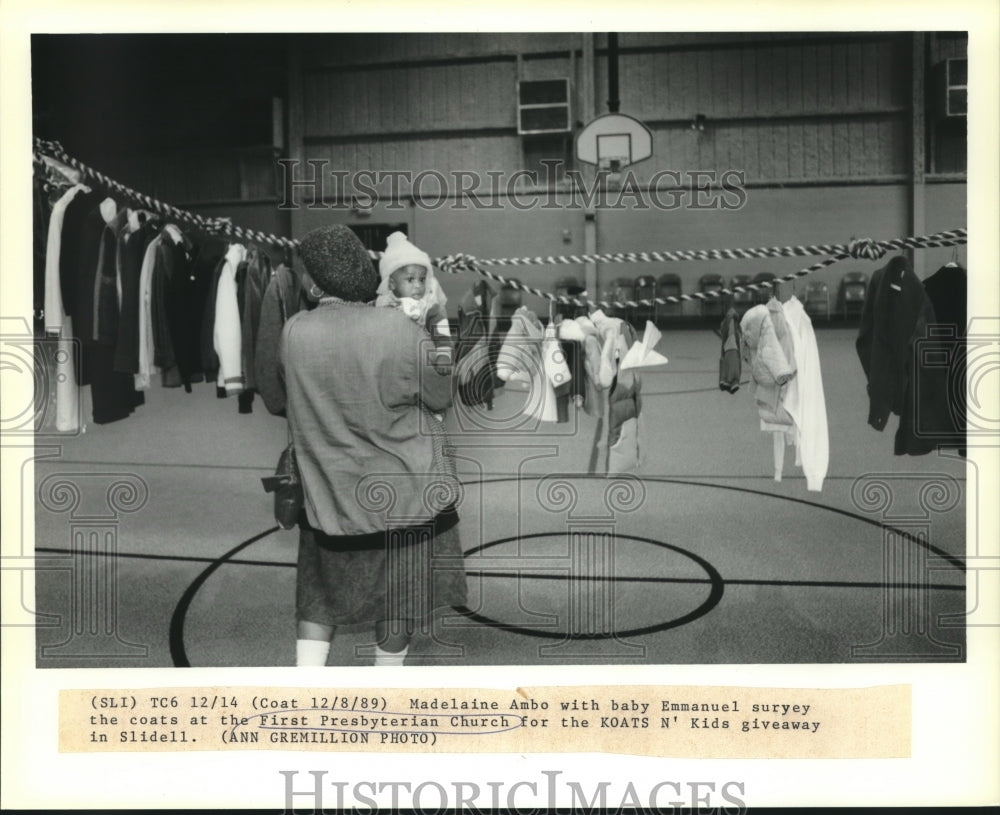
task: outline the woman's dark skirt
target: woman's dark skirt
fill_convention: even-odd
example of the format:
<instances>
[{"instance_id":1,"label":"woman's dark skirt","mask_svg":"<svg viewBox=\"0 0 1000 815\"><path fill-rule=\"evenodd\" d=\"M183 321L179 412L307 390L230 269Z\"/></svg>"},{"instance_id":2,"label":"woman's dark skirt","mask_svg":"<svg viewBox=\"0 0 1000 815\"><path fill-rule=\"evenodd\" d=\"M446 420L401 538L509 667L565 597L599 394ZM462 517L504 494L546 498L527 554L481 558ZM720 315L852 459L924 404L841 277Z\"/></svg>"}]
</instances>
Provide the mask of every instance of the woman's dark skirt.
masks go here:
<instances>
[{"instance_id":1,"label":"woman's dark skirt","mask_svg":"<svg viewBox=\"0 0 1000 815\"><path fill-rule=\"evenodd\" d=\"M452 509L443 512L426 524L355 536L332 536L310 527L303 516L301 521L297 574L297 620L333 626L367 623L383 620L427 620L435 608L464 605L467 598L466 576L457 525L458 514Z\"/></svg>"}]
</instances>

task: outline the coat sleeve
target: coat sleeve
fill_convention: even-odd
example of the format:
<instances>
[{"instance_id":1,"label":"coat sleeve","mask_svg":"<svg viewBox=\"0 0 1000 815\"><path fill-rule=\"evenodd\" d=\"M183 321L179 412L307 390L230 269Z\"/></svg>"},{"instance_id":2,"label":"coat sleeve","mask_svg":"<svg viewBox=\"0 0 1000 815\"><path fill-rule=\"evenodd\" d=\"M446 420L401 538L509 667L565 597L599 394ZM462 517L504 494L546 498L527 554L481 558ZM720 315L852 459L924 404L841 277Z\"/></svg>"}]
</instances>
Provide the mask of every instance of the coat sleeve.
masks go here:
<instances>
[{"instance_id":1,"label":"coat sleeve","mask_svg":"<svg viewBox=\"0 0 1000 815\"><path fill-rule=\"evenodd\" d=\"M452 405L452 375L448 373L438 373L426 352L426 347L422 341L423 331L407 319L396 323L404 337L399 347L409 348L410 352L399 356L407 359L406 366L413 376L412 387L417 400L432 411L441 411Z\"/></svg>"}]
</instances>

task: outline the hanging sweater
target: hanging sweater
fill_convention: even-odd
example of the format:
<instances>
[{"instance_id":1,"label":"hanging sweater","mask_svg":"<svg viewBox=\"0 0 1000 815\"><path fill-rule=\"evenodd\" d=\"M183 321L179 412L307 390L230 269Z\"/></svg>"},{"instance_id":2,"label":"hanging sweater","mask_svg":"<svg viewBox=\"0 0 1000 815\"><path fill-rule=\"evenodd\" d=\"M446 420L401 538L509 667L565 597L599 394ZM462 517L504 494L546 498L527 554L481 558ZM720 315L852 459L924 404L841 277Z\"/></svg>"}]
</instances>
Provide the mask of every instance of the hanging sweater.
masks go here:
<instances>
[{"instance_id":1,"label":"hanging sweater","mask_svg":"<svg viewBox=\"0 0 1000 815\"><path fill-rule=\"evenodd\" d=\"M794 295L781 307L793 342L796 374L793 380L796 384L796 388L789 388L783 405L795 422L796 463L802 467L809 491L820 491L827 472L829 459L829 444L827 418L817 342L811 321L800 301Z\"/></svg>"}]
</instances>

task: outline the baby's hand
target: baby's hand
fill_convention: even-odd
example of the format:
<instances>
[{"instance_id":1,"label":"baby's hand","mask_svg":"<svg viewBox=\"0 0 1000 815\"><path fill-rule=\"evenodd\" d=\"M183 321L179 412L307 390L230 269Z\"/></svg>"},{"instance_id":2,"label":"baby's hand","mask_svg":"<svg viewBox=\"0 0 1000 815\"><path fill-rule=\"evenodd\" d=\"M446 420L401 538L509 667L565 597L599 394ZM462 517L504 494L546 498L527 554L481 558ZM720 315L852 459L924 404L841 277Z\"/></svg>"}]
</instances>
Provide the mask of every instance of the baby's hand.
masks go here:
<instances>
[{"instance_id":1,"label":"baby's hand","mask_svg":"<svg viewBox=\"0 0 1000 815\"><path fill-rule=\"evenodd\" d=\"M400 308L407 317L414 320L419 320L422 309L420 302L412 297L401 297L399 300Z\"/></svg>"},{"instance_id":2,"label":"baby's hand","mask_svg":"<svg viewBox=\"0 0 1000 815\"><path fill-rule=\"evenodd\" d=\"M436 372L441 375L448 375L452 374L453 366L451 350L448 348L440 348L435 350L432 364Z\"/></svg>"}]
</instances>

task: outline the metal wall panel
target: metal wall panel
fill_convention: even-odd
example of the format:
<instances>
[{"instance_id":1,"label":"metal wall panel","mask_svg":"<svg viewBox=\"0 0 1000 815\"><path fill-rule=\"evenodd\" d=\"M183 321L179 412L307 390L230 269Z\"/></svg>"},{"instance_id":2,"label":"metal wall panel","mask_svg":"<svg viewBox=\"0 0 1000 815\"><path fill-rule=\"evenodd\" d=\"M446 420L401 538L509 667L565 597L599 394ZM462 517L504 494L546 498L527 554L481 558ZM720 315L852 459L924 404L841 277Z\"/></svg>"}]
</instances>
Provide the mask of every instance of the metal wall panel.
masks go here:
<instances>
[{"instance_id":1,"label":"metal wall panel","mask_svg":"<svg viewBox=\"0 0 1000 815\"><path fill-rule=\"evenodd\" d=\"M581 47L580 33L555 33L506 33L502 34L450 33L446 34L418 33L404 35L360 33L297 38L294 45L306 65L327 66L364 65L436 60L473 59L487 56L524 54L563 51Z\"/></svg>"},{"instance_id":2,"label":"metal wall panel","mask_svg":"<svg viewBox=\"0 0 1000 815\"><path fill-rule=\"evenodd\" d=\"M516 71L514 61L361 70L325 70L304 72L304 130L305 138L328 137L341 138L356 135L408 133L432 130L516 127Z\"/></svg>"},{"instance_id":3,"label":"metal wall panel","mask_svg":"<svg viewBox=\"0 0 1000 815\"><path fill-rule=\"evenodd\" d=\"M819 33L811 34L621 34L619 67L621 110L647 123L654 135L654 157L632 168L642 182L661 171L744 171L748 184L886 181L904 176L908 171L911 35L893 33L849 34ZM578 34L516 35L424 34L403 36L353 35L312 40L302 46L305 156L329 158L332 166L345 169L438 170L448 175L459 170L516 172L538 158L516 134L516 80L569 76L578 119L583 65ZM594 73L595 110L605 112L608 98L606 36L597 34ZM944 51L955 38L932 38L934 47ZM697 115L705 116L703 132L690 128Z\"/></svg>"}]
</instances>

